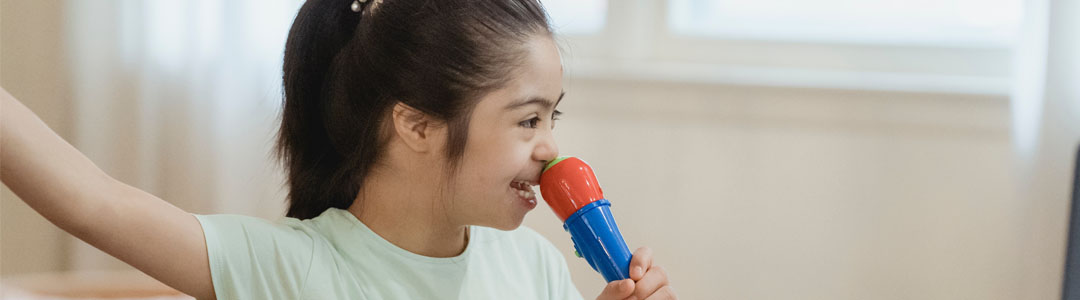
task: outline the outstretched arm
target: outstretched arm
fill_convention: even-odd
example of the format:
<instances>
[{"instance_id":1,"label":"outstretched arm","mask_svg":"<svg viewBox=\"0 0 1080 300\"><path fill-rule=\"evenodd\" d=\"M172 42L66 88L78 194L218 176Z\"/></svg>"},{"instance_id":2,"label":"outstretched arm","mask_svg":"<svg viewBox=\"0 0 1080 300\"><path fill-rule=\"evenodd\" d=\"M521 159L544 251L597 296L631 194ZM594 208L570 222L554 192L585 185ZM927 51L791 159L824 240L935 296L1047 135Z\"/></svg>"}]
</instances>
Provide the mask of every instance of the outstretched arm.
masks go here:
<instances>
[{"instance_id":1,"label":"outstretched arm","mask_svg":"<svg viewBox=\"0 0 1080 300\"><path fill-rule=\"evenodd\" d=\"M0 180L33 209L63 230L144 272L170 286L199 299L214 299L214 294L205 242L200 224L194 216L155 196L111 178L86 157L54 132L31 111L0 87Z\"/></svg>"}]
</instances>

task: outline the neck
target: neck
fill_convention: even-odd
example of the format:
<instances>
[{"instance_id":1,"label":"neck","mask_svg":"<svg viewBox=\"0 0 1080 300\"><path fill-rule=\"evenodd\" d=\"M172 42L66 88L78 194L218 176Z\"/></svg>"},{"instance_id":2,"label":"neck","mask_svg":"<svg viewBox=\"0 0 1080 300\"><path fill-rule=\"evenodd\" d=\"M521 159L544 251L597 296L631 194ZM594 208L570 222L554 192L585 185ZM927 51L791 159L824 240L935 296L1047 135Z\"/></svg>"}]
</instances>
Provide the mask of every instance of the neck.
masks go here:
<instances>
[{"instance_id":1,"label":"neck","mask_svg":"<svg viewBox=\"0 0 1080 300\"><path fill-rule=\"evenodd\" d=\"M393 172L375 168L365 179L360 192L348 210L379 236L393 244L412 253L432 257L452 257L462 254L467 244L467 227L463 224L453 221L444 206L436 178L428 178Z\"/></svg>"}]
</instances>

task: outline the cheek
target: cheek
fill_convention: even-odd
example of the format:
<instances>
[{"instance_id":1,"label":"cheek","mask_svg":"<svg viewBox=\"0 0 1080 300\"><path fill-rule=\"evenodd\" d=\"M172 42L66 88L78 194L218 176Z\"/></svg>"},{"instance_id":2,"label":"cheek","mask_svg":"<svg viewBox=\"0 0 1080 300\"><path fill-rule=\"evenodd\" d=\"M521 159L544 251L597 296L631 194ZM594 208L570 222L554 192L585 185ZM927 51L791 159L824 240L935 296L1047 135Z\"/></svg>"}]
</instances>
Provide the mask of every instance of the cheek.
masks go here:
<instances>
[{"instance_id":1,"label":"cheek","mask_svg":"<svg viewBox=\"0 0 1080 300\"><path fill-rule=\"evenodd\" d=\"M475 142L466 147L466 154L471 164L468 168L472 174L471 178L477 183L489 186L496 185L505 185L516 176L522 172L523 163L527 163L528 154L525 150L525 143L512 136L512 132L506 132L499 134L491 134L484 138L477 138Z\"/></svg>"},{"instance_id":2,"label":"cheek","mask_svg":"<svg viewBox=\"0 0 1080 300\"><path fill-rule=\"evenodd\" d=\"M473 138L477 135L471 135L464 151L464 155L458 178L465 180L464 184L472 187L485 186L502 177L501 170L498 169L503 160L502 156L505 151L499 143L491 137L481 137Z\"/></svg>"}]
</instances>

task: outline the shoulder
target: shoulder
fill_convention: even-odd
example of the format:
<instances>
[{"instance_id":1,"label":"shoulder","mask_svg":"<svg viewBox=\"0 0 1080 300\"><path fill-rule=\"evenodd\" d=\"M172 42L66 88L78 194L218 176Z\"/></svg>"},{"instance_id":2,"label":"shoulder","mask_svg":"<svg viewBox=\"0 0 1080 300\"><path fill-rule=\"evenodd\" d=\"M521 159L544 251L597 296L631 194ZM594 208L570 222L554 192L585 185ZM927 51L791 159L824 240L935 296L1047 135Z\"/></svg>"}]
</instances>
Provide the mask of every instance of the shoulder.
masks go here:
<instances>
[{"instance_id":1,"label":"shoulder","mask_svg":"<svg viewBox=\"0 0 1080 300\"><path fill-rule=\"evenodd\" d=\"M308 222L290 218L273 221L255 217L231 214L200 215L194 214L202 225L205 236L214 289L220 299L269 299L282 296L291 297L303 289L312 261L313 256L321 238Z\"/></svg>"},{"instance_id":2,"label":"shoulder","mask_svg":"<svg viewBox=\"0 0 1080 300\"><path fill-rule=\"evenodd\" d=\"M292 243L284 244L297 246L310 245L318 237L318 233L309 221L290 218L285 218L275 221L250 216L230 214L200 215L194 214L202 226L208 240L212 238L227 242L245 241L250 242L288 241Z\"/></svg>"},{"instance_id":3,"label":"shoulder","mask_svg":"<svg viewBox=\"0 0 1080 300\"><path fill-rule=\"evenodd\" d=\"M300 220L293 218L284 218L274 221L256 217L232 214L224 214L204 215L194 214L202 226L210 255L212 260L217 256L221 259L229 259L233 261L245 261L253 259L261 259L278 260L290 258L299 263L306 263L311 256L317 244L325 240L310 220Z\"/></svg>"}]
</instances>

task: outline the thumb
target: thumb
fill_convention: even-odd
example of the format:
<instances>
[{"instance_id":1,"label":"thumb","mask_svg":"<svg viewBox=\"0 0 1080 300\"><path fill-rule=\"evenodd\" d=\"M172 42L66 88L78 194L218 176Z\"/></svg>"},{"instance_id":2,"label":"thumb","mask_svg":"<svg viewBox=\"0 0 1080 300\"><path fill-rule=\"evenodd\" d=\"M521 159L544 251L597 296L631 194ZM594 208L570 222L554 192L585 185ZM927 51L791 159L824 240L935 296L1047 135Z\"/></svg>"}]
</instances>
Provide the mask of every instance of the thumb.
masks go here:
<instances>
[{"instance_id":1,"label":"thumb","mask_svg":"<svg viewBox=\"0 0 1080 300\"><path fill-rule=\"evenodd\" d=\"M634 290L634 282L630 279L625 279L616 281L608 283L596 300L620 300L630 296Z\"/></svg>"}]
</instances>

